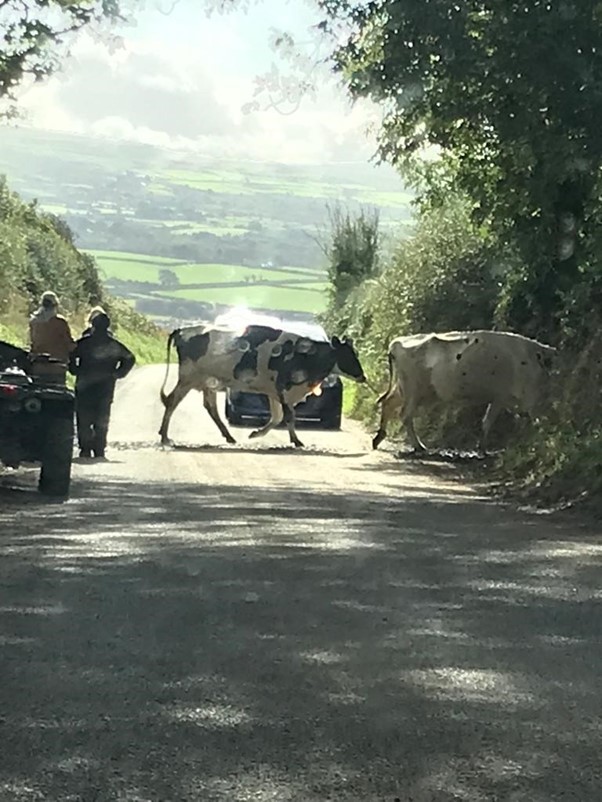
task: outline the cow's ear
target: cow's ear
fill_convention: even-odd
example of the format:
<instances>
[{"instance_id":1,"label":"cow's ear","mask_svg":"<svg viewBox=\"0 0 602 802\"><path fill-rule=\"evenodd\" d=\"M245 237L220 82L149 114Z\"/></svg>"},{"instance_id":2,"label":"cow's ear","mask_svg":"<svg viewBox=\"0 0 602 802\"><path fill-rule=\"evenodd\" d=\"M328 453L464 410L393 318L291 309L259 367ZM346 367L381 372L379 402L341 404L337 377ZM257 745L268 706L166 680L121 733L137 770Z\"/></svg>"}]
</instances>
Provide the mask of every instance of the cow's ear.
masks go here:
<instances>
[{"instance_id":1,"label":"cow's ear","mask_svg":"<svg viewBox=\"0 0 602 802\"><path fill-rule=\"evenodd\" d=\"M341 342L339 338L335 335L331 338L331 342L332 346L337 347L341 346Z\"/></svg>"}]
</instances>

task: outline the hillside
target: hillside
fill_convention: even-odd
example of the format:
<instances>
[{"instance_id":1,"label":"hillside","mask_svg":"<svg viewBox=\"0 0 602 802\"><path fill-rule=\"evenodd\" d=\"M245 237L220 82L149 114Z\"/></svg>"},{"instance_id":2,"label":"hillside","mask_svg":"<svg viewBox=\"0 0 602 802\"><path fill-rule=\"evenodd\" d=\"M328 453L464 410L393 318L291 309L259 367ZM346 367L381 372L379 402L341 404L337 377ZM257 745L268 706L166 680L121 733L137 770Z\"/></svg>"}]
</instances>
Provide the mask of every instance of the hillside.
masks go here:
<instances>
[{"instance_id":1,"label":"hillside","mask_svg":"<svg viewBox=\"0 0 602 802\"><path fill-rule=\"evenodd\" d=\"M112 297L104 288L93 258L75 247L72 232L60 218L37 209L34 204L24 202L16 193L12 192L4 180L0 180L0 338L19 345L27 345L28 315L37 306L41 292L50 288L59 294L63 312L70 322L74 336L78 336L84 326L86 317L90 307L101 302L111 316L113 329L119 338L134 351L140 364L159 361L163 358L165 337L162 331L122 300Z\"/></svg>"},{"instance_id":2,"label":"hillside","mask_svg":"<svg viewBox=\"0 0 602 802\"><path fill-rule=\"evenodd\" d=\"M209 159L197 154L180 154L133 143L110 141L6 126L0 130L0 172L7 173L10 183L27 199L37 199L42 209L62 217L75 233L78 246L96 256L105 288L168 326L212 314L232 303L308 317L325 308L324 258L318 242L328 219L328 204L343 202L350 210L370 205L379 209L383 230L399 233L411 225L410 196L395 171L366 164L291 165Z\"/></svg>"}]
</instances>

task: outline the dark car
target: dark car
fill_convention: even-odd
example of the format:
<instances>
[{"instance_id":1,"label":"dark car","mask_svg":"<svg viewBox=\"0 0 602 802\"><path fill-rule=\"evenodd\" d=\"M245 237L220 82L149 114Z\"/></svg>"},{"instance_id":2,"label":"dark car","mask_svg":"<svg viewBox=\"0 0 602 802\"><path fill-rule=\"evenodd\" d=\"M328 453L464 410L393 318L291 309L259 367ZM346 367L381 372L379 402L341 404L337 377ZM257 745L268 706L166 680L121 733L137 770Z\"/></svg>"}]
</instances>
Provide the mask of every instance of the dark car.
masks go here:
<instances>
[{"instance_id":1,"label":"dark car","mask_svg":"<svg viewBox=\"0 0 602 802\"><path fill-rule=\"evenodd\" d=\"M74 423L74 393L63 385L49 383L30 375L26 370L16 367L5 369L0 364L0 462L14 469L25 463L38 463L41 467L38 487L41 493L65 498L69 494L73 451Z\"/></svg>"},{"instance_id":2,"label":"dark car","mask_svg":"<svg viewBox=\"0 0 602 802\"><path fill-rule=\"evenodd\" d=\"M340 429L342 416L343 386L339 376L331 373L322 383L317 391L295 406L295 421L301 424L313 424L323 428L336 430ZM266 395L244 391L226 390L225 416L230 424L237 425L264 423L270 419L269 403ZM286 321L280 323L280 328L319 341L329 341L326 333L322 327L316 324Z\"/></svg>"}]
</instances>

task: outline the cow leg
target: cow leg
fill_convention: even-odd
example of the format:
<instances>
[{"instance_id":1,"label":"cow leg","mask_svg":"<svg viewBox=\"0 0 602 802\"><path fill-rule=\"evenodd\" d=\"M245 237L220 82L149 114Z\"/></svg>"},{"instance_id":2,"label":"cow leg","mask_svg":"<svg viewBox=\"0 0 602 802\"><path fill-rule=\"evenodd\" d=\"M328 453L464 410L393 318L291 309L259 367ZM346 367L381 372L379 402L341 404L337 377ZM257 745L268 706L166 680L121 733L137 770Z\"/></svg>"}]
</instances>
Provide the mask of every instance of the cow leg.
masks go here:
<instances>
[{"instance_id":1,"label":"cow leg","mask_svg":"<svg viewBox=\"0 0 602 802\"><path fill-rule=\"evenodd\" d=\"M259 429L253 431L249 434L249 438L252 439L263 436L280 424L283 419L283 407L279 401L268 396L270 411L270 418L267 424Z\"/></svg>"},{"instance_id":2,"label":"cow leg","mask_svg":"<svg viewBox=\"0 0 602 802\"><path fill-rule=\"evenodd\" d=\"M482 432L479 445L479 449L486 455L486 446L492 426L502 410L501 406L493 402L489 404L482 420Z\"/></svg>"},{"instance_id":3,"label":"cow leg","mask_svg":"<svg viewBox=\"0 0 602 802\"><path fill-rule=\"evenodd\" d=\"M398 388L395 391L383 399L381 409L381 416L379 428L372 441L372 447L375 451L381 442L387 437L387 423L400 411L402 404L402 398Z\"/></svg>"},{"instance_id":4,"label":"cow leg","mask_svg":"<svg viewBox=\"0 0 602 802\"><path fill-rule=\"evenodd\" d=\"M171 418L176 408L187 395L192 388L182 383L178 382L172 391L166 397L164 402L165 406L165 411L159 431L162 445L167 445L171 442L168 437L168 430Z\"/></svg>"},{"instance_id":5,"label":"cow leg","mask_svg":"<svg viewBox=\"0 0 602 802\"><path fill-rule=\"evenodd\" d=\"M204 407L226 441L230 444L235 444L235 440L224 423L221 419L217 407L217 395L215 390L205 388L203 392L203 403Z\"/></svg>"},{"instance_id":6,"label":"cow leg","mask_svg":"<svg viewBox=\"0 0 602 802\"><path fill-rule=\"evenodd\" d=\"M284 402L283 397L281 401L283 412L283 417L288 429L290 441L296 448L304 447L304 445L296 435L295 424L295 418L294 407L290 406Z\"/></svg>"},{"instance_id":7,"label":"cow leg","mask_svg":"<svg viewBox=\"0 0 602 802\"><path fill-rule=\"evenodd\" d=\"M405 425L411 446L416 451L423 452L427 450L426 446L420 439L416 433L414 426L413 415L413 411L411 412L404 412L402 419Z\"/></svg>"},{"instance_id":8,"label":"cow leg","mask_svg":"<svg viewBox=\"0 0 602 802\"><path fill-rule=\"evenodd\" d=\"M411 393L408 401L406 395L406 402L401 415L402 422L404 425L411 445L414 451L420 452L424 452L428 449L418 436L415 430L414 423L414 416L418 405L413 393Z\"/></svg>"}]
</instances>

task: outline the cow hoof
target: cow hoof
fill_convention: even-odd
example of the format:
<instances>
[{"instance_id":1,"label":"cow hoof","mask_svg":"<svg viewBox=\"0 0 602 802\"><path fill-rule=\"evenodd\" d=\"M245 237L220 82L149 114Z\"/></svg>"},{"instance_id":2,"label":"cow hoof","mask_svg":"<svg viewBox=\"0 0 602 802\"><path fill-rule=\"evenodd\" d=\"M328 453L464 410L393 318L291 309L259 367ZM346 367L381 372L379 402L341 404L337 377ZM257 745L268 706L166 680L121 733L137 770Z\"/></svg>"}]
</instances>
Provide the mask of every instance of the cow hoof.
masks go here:
<instances>
[{"instance_id":1,"label":"cow hoof","mask_svg":"<svg viewBox=\"0 0 602 802\"><path fill-rule=\"evenodd\" d=\"M230 436L225 438L227 443L232 445L235 444L236 444L236 440L232 437Z\"/></svg>"},{"instance_id":2,"label":"cow hoof","mask_svg":"<svg viewBox=\"0 0 602 802\"><path fill-rule=\"evenodd\" d=\"M261 431L259 430L252 430L249 435L249 439L254 439L260 436L261 435Z\"/></svg>"},{"instance_id":3,"label":"cow hoof","mask_svg":"<svg viewBox=\"0 0 602 802\"><path fill-rule=\"evenodd\" d=\"M304 448L304 444L299 440L295 440L294 442L293 440L293 446L294 444L295 448Z\"/></svg>"},{"instance_id":4,"label":"cow hoof","mask_svg":"<svg viewBox=\"0 0 602 802\"><path fill-rule=\"evenodd\" d=\"M165 448L173 448L175 444L174 445L174 441L168 438L161 438L161 446Z\"/></svg>"},{"instance_id":5,"label":"cow hoof","mask_svg":"<svg viewBox=\"0 0 602 802\"><path fill-rule=\"evenodd\" d=\"M376 450L380 444L386 437L386 431L381 427L375 434L372 440L372 450Z\"/></svg>"}]
</instances>

